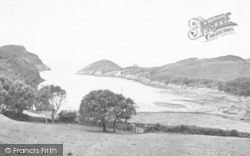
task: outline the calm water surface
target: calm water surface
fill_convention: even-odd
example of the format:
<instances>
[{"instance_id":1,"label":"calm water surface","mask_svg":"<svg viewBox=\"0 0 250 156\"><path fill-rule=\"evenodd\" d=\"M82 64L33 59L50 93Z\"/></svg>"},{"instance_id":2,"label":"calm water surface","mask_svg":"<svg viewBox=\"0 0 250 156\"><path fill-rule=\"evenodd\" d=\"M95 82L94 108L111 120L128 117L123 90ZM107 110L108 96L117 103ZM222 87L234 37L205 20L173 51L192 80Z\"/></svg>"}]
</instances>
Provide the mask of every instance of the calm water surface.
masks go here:
<instances>
[{"instance_id":1,"label":"calm water surface","mask_svg":"<svg viewBox=\"0 0 250 156\"><path fill-rule=\"evenodd\" d=\"M112 91L116 93L122 93L124 96L132 98L136 103L138 107L137 110L140 111L147 111L154 112L170 110L168 109L170 108L158 106L153 103L158 102L163 102L170 103L168 102L174 103L174 100L184 98L179 95L171 94L164 92L164 89L155 88L141 84L137 82L132 81L119 78L105 77L100 77L85 75L77 75L73 72L69 72L52 70L52 71L41 72L41 77L47 80L40 85L53 84L58 85L65 89L67 93L67 100L65 103L64 108L78 110L82 97L90 92L90 91L98 89L107 89Z\"/></svg>"}]
</instances>

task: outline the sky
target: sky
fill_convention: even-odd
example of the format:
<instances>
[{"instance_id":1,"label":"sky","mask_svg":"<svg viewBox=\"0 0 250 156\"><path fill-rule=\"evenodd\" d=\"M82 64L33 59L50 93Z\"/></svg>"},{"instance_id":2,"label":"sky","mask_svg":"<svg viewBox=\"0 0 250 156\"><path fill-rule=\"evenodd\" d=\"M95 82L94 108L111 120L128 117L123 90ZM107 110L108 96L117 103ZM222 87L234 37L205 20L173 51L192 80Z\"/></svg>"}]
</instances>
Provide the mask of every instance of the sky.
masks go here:
<instances>
[{"instance_id":1,"label":"sky","mask_svg":"<svg viewBox=\"0 0 250 156\"><path fill-rule=\"evenodd\" d=\"M76 71L93 62L103 59L107 59L112 61L123 67L130 66L135 64L145 67L159 66L192 57L205 58L217 57L224 55L235 55L245 58L250 58L250 21L248 16L250 15L250 1L246 0L142 0L36 0L0 0L0 46L12 44L25 46L28 51L37 54L45 64L52 68L56 68L63 64ZM223 36L211 41L205 42L201 40L191 40L188 36L189 27L188 23L190 19L199 17L208 18L227 12L231 12L230 20L238 24L235 28L235 33Z\"/></svg>"}]
</instances>

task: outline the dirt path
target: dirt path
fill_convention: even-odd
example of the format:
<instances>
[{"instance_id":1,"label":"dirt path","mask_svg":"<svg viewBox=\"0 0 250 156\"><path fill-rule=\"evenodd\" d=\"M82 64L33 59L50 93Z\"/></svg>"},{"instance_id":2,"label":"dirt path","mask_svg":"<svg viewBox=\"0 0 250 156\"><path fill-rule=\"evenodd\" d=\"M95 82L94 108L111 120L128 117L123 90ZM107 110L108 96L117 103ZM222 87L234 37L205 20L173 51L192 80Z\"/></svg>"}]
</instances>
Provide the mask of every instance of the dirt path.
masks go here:
<instances>
[{"instance_id":1,"label":"dirt path","mask_svg":"<svg viewBox=\"0 0 250 156\"><path fill-rule=\"evenodd\" d=\"M138 134L134 134L118 131L118 134L106 133L102 133L99 128L88 127L77 125L55 124L56 125L34 123L18 122L7 118L0 114L0 143L54 143L60 143L64 144L64 155L70 152L75 156L96 155L155 155L184 156L188 155L193 156L222 155L235 155L248 156L250 152L250 139L243 138L223 137L206 136L196 135L185 135L169 133L158 133Z\"/></svg>"}]
</instances>

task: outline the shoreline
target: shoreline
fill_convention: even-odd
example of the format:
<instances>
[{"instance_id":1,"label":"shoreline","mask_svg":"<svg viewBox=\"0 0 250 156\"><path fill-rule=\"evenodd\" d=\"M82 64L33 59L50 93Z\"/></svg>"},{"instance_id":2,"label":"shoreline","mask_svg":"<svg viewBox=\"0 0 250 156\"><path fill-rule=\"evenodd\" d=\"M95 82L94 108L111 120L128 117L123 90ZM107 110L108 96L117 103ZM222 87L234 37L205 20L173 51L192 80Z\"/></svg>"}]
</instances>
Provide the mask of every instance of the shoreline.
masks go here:
<instances>
[{"instance_id":1,"label":"shoreline","mask_svg":"<svg viewBox=\"0 0 250 156\"><path fill-rule=\"evenodd\" d=\"M114 75L111 73L106 73L102 74L98 73L89 73L77 72L76 75L86 75L100 77L104 77L119 78L128 80L132 80L132 81L140 83L144 85L149 86L156 88L170 90L175 90L180 89L184 91L191 91L200 90L214 92L220 92L225 93L216 89L209 88L203 87L192 87L184 85L172 84L164 84L163 82L153 81L150 80L144 77L137 78L136 76L128 75ZM230 96L234 96L236 95L232 95Z\"/></svg>"},{"instance_id":2,"label":"shoreline","mask_svg":"<svg viewBox=\"0 0 250 156\"><path fill-rule=\"evenodd\" d=\"M190 113L195 112L193 113L207 114L221 117L230 119L234 119L239 121L244 120L250 118L246 115L247 109L243 107L247 100L248 102L250 98L230 94L225 92L214 89L201 87L201 88L196 87L192 87L181 85L169 84L165 84L161 82L153 81L148 80L150 79L142 78L137 78L139 77L129 75L127 76L116 75L111 73L99 74L101 73L84 73L78 72L77 75L84 75L100 77L105 77L118 78L127 80L131 80L138 83L155 88L163 89L168 92L175 94L193 98L193 99L188 102L182 101L183 106L188 106L184 111L184 108L179 108L175 110L163 111L147 111L143 110L138 112L158 113L167 112L171 112Z\"/></svg>"}]
</instances>

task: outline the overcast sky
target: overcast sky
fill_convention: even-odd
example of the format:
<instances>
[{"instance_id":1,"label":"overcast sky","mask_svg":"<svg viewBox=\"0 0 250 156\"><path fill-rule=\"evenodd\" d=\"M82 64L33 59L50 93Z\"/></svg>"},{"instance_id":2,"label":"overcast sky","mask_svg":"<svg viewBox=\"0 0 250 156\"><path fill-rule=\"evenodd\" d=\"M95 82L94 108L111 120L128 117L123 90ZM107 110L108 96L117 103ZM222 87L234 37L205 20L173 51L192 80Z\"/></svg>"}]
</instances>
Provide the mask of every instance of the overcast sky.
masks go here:
<instances>
[{"instance_id":1,"label":"overcast sky","mask_svg":"<svg viewBox=\"0 0 250 156\"><path fill-rule=\"evenodd\" d=\"M0 0L0 46L11 44L24 45L28 51L35 53L42 59L44 63L53 68L56 64L61 62L69 64L72 69L77 70L94 61L102 59L109 59L124 67L136 64L140 66L158 66L190 57L206 58L232 54L245 58L250 58L250 21L248 16L250 15L250 1L246 0L165 0L67 0ZM188 21L192 18L200 17L208 18L227 12L232 12L230 19L239 25L234 28L237 33L219 37L218 39L207 42L199 40L190 40L187 35L189 30Z\"/></svg>"}]
</instances>

